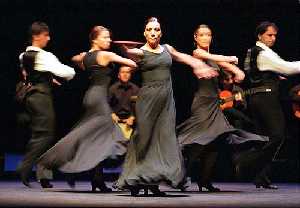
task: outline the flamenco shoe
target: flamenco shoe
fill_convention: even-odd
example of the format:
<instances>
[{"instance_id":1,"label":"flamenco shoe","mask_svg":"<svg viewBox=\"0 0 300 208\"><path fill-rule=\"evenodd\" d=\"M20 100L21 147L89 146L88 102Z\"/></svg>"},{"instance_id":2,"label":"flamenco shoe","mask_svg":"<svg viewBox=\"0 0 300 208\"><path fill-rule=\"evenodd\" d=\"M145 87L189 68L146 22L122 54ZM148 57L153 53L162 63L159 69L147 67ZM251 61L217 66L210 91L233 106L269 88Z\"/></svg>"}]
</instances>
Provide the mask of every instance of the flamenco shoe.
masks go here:
<instances>
[{"instance_id":1,"label":"flamenco shoe","mask_svg":"<svg viewBox=\"0 0 300 208\"><path fill-rule=\"evenodd\" d=\"M137 186L129 186L128 189L130 190L131 196L134 196L135 197L139 195L139 190L140 192L141 187L136 185Z\"/></svg>"},{"instance_id":2,"label":"flamenco shoe","mask_svg":"<svg viewBox=\"0 0 300 208\"><path fill-rule=\"evenodd\" d=\"M75 188L76 184L75 179L75 177L71 176L67 176L66 181L69 187L71 188Z\"/></svg>"},{"instance_id":3,"label":"flamenco shoe","mask_svg":"<svg viewBox=\"0 0 300 208\"><path fill-rule=\"evenodd\" d=\"M66 181L69 187L71 188L75 188L76 184L74 179L67 179Z\"/></svg>"},{"instance_id":4,"label":"flamenco shoe","mask_svg":"<svg viewBox=\"0 0 300 208\"><path fill-rule=\"evenodd\" d=\"M31 171L27 170L24 169L19 167L20 168L17 168L16 172L17 170L17 172L20 176L20 178L23 184L28 187L31 187L29 180L29 176Z\"/></svg>"},{"instance_id":5,"label":"flamenco shoe","mask_svg":"<svg viewBox=\"0 0 300 208\"><path fill-rule=\"evenodd\" d=\"M42 188L53 188L53 186L48 179L40 179L40 184Z\"/></svg>"},{"instance_id":6,"label":"flamenco shoe","mask_svg":"<svg viewBox=\"0 0 300 208\"><path fill-rule=\"evenodd\" d=\"M256 188L273 189L275 190L279 188L278 187L274 185L272 185L270 180L267 178L263 178L265 179L258 179L254 181L254 186L255 184Z\"/></svg>"},{"instance_id":7,"label":"flamenco shoe","mask_svg":"<svg viewBox=\"0 0 300 208\"><path fill-rule=\"evenodd\" d=\"M255 183L256 188L272 189L276 190L277 188L278 190L278 187L274 185L270 184L259 183Z\"/></svg>"},{"instance_id":8,"label":"flamenco shoe","mask_svg":"<svg viewBox=\"0 0 300 208\"><path fill-rule=\"evenodd\" d=\"M180 189L181 192L185 192L187 188L191 186L191 179L192 178L188 177L176 187L179 189Z\"/></svg>"},{"instance_id":9,"label":"flamenco shoe","mask_svg":"<svg viewBox=\"0 0 300 208\"><path fill-rule=\"evenodd\" d=\"M222 191L218 188L213 186L212 183L206 183L204 184L200 183L196 183L198 184L199 192L201 192L204 190L201 188L204 188L208 190L208 192L218 192Z\"/></svg>"},{"instance_id":10,"label":"flamenco shoe","mask_svg":"<svg viewBox=\"0 0 300 208\"><path fill-rule=\"evenodd\" d=\"M99 189L101 193L108 193L112 192L112 189L107 187L104 182L100 182L95 180L92 180L91 183L92 188L92 192L96 192L97 187Z\"/></svg>"},{"instance_id":11,"label":"flamenco shoe","mask_svg":"<svg viewBox=\"0 0 300 208\"><path fill-rule=\"evenodd\" d=\"M25 174L21 174L20 176L22 183L26 186L30 188L31 187L28 176Z\"/></svg>"},{"instance_id":12,"label":"flamenco shoe","mask_svg":"<svg viewBox=\"0 0 300 208\"><path fill-rule=\"evenodd\" d=\"M158 185L154 185L152 186L148 186L148 188L153 194L153 196L162 197L166 196L167 194L164 192L163 192L160 190Z\"/></svg>"}]
</instances>

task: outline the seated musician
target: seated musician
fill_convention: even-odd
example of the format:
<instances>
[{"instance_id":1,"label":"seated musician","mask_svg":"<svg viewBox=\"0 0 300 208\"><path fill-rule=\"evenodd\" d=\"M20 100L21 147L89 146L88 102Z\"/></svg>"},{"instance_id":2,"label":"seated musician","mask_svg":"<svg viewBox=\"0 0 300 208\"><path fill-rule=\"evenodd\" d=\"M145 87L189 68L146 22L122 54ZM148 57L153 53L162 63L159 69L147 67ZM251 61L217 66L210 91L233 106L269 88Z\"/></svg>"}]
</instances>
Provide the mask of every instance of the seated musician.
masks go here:
<instances>
[{"instance_id":1,"label":"seated musician","mask_svg":"<svg viewBox=\"0 0 300 208\"><path fill-rule=\"evenodd\" d=\"M113 111L112 116L113 121L119 124L126 139L129 140L132 133L135 121L134 106L134 100L139 92L139 87L131 82L130 83L131 75L131 68L126 66L120 66L118 76L118 81L112 85L109 89L109 102L111 107Z\"/></svg>"}]
</instances>

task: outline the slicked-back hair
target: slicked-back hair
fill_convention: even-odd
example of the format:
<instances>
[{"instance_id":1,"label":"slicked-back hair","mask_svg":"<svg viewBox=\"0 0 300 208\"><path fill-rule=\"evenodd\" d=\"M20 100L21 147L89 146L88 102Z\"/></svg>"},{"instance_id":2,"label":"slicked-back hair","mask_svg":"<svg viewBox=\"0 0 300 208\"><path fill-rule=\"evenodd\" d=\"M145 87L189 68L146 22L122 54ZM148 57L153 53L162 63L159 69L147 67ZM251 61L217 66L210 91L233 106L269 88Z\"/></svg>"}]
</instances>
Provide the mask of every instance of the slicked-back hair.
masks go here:
<instances>
[{"instance_id":1,"label":"slicked-back hair","mask_svg":"<svg viewBox=\"0 0 300 208\"><path fill-rule=\"evenodd\" d=\"M110 34L111 36L111 31L107 28L103 26L94 26L91 30L89 34L89 41L91 45L94 39L95 40L101 32L106 31L108 31Z\"/></svg>"},{"instance_id":2,"label":"slicked-back hair","mask_svg":"<svg viewBox=\"0 0 300 208\"><path fill-rule=\"evenodd\" d=\"M277 32L278 30L278 28L276 24L272 22L266 21L262 21L264 22L258 23L260 24L256 27L255 34L256 39L258 40L258 36L263 34L267 31L268 27L273 27Z\"/></svg>"}]
</instances>

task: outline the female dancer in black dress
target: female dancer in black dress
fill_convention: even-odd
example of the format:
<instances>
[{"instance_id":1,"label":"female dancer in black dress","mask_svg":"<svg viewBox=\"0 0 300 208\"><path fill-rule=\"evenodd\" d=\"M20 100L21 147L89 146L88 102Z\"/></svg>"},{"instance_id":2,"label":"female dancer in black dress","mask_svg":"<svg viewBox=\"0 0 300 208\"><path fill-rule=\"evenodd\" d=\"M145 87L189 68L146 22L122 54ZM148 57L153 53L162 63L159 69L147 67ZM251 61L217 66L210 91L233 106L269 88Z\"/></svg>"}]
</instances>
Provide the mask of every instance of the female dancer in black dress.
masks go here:
<instances>
[{"instance_id":1,"label":"female dancer in black dress","mask_svg":"<svg viewBox=\"0 0 300 208\"><path fill-rule=\"evenodd\" d=\"M129 144L123 171L117 183L118 187L122 189L130 189L132 196L138 195L139 189L147 187L157 196L163 196L166 194L158 189L158 184L163 181L176 188L183 181L184 175L184 171L181 152L175 133L175 107L174 103L170 70L172 63L172 59L192 66L197 76L208 78L218 75L212 68L207 66L203 62L188 55L178 52L169 45L160 45L160 39L162 34L160 24L157 19L152 17L146 23L144 34L147 43L139 49L135 48L131 49L125 48L127 53L132 57L139 59L138 65L142 76L142 85L136 103L137 131L135 136Z\"/></svg>"},{"instance_id":2,"label":"female dancer in black dress","mask_svg":"<svg viewBox=\"0 0 300 208\"><path fill-rule=\"evenodd\" d=\"M218 95L218 78L211 78L213 79L198 80L198 85L191 108L191 117L178 126L178 138L181 145L185 147L184 149L188 159L187 168L187 175L190 175L193 163L200 159L200 172L197 176L197 182L200 192L203 187L212 192L220 191L220 189L213 186L211 180L213 170L217 157L217 147L225 141L230 144L237 144L244 143L248 141L264 141L267 139L260 136L236 129L230 125L221 110ZM244 73L232 63L237 63L238 59L234 56L227 56L212 54L209 51L212 38L212 33L210 28L206 25L199 25L194 34L194 38L197 48L193 51L193 56L200 59L205 60L207 64L216 68L222 67L222 69L234 74L234 80L237 82L241 82L244 78Z\"/></svg>"},{"instance_id":3,"label":"female dancer in black dress","mask_svg":"<svg viewBox=\"0 0 300 208\"><path fill-rule=\"evenodd\" d=\"M107 51L110 47L111 42L110 31L106 28L102 26L95 26L91 31L89 36L91 45L91 50L87 53L83 53L74 59L78 61L83 60L83 67L90 72L90 84L88 89L85 94L83 102L84 112L82 117L72 130L53 147L40 157L39 165L49 168L56 168L65 173L75 173L93 169L97 172L91 182L93 191L98 188L103 192L108 192L112 190L107 188L103 180L101 162L111 156L125 154L126 148L121 145L123 138L122 133L118 126L112 121L111 114L112 112L109 106L107 98L108 84L110 83L111 63L114 62L132 67L136 67L136 63L132 60L121 57L114 53Z\"/></svg>"}]
</instances>

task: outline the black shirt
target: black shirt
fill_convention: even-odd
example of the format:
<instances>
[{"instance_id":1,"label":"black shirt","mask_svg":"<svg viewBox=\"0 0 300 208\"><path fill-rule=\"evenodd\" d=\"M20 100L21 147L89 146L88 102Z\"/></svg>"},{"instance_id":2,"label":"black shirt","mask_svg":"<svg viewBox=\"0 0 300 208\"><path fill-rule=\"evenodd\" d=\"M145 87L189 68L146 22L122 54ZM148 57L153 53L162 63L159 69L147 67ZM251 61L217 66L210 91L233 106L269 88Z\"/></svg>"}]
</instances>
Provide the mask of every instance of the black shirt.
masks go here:
<instances>
[{"instance_id":1,"label":"black shirt","mask_svg":"<svg viewBox=\"0 0 300 208\"><path fill-rule=\"evenodd\" d=\"M125 119L132 115L134 115L134 104L132 100L131 99L132 96L136 96L138 95L139 87L134 84L130 82L126 83L122 83L119 81L115 83L109 88L109 102L112 109L114 113L116 113L121 119Z\"/></svg>"}]
</instances>

